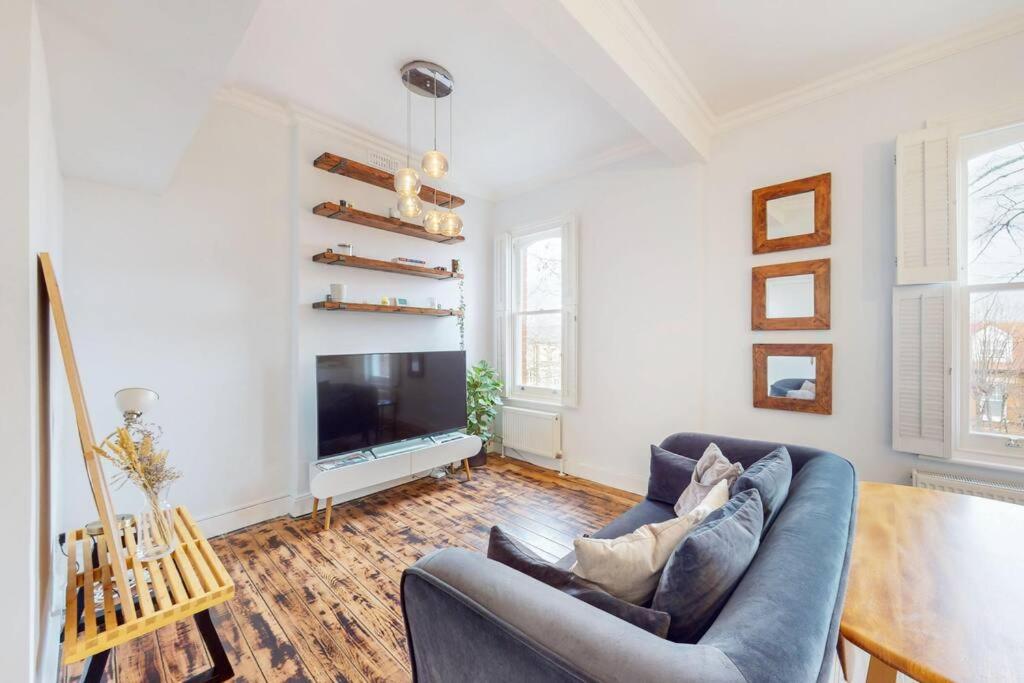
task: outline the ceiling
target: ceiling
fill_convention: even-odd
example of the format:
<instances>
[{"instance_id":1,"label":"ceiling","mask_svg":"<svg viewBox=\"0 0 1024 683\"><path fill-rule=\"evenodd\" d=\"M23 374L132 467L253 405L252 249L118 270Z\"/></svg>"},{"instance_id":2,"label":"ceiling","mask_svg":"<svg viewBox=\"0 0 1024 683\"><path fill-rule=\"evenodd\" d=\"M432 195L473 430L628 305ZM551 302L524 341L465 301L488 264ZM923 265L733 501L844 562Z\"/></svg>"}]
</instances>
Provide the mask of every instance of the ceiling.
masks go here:
<instances>
[{"instance_id":1,"label":"ceiling","mask_svg":"<svg viewBox=\"0 0 1024 683\"><path fill-rule=\"evenodd\" d=\"M64 174L157 191L166 186L217 90L230 85L308 109L404 147L407 93L397 77L405 61L425 58L445 65L455 75L455 143L451 180L456 191L501 198L545 182L654 150L675 164L706 158L715 132L807 100L807 92L827 97L839 87L890 73L881 62L903 68L1024 29L1023 0L861 0L742 2L687 0L366 0L183 0L141 3L131 0L37 0L52 91L58 148ZM433 143L431 102L415 98L413 148L423 150ZM439 106L439 147L448 152L448 99ZM922 58L891 61L891 56L915 51ZM861 69L857 78L839 78Z\"/></svg>"},{"instance_id":2,"label":"ceiling","mask_svg":"<svg viewBox=\"0 0 1024 683\"><path fill-rule=\"evenodd\" d=\"M1024 7L1021 0L840 0L812 3L805 0L773 0L769 2L709 2L701 0L633 0L665 46L716 115L723 115L861 65L908 46L941 40L979 27L1009 13L1019 13Z\"/></svg>"},{"instance_id":3,"label":"ceiling","mask_svg":"<svg viewBox=\"0 0 1024 683\"><path fill-rule=\"evenodd\" d=\"M238 51L228 75L229 84L288 101L341 120L404 147L406 135L406 90L398 77L401 65L415 59L431 60L448 68L455 79L455 145L451 181L464 192L467 185L485 195L502 195L537 177L551 176L640 136L575 74L515 24L497 3L478 0L441 0L429 2L366 2L362 0L305 0L300 13L288 0L264 0ZM432 100L414 96L413 149L428 149L432 141ZM448 97L439 103L439 143L442 151L448 151Z\"/></svg>"},{"instance_id":4,"label":"ceiling","mask_svg":"<svg viewBox=\"0 0 1024 683\"><path fill-rule=\"evenodd\" d=\"M165 188L207 110L209 100L220 87L226 67L260 0L144 2L133 0L38 0L38 12L50 83L55 134L62 170L67 175L155 191Z\"/></svg>"}]
</instances>

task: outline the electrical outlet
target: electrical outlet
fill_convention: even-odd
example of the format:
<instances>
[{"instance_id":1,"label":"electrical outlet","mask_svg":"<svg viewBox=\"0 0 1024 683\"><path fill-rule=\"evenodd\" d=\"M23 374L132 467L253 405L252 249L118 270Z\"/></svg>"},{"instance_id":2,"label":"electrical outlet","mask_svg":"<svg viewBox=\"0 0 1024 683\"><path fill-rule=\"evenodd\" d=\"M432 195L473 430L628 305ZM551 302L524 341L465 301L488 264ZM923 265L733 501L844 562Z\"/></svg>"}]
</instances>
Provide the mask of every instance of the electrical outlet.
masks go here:
<instances>
[{"instance_id":1,"label":"electrical outlet","mask_svg":"<svg viewBox=\"0 0 1024 683\"><path fill-rule=\"evenodd\" d=\"M393 174L398 170L404 167L404 163L402 159L380 151L374 150L369 150L366 162L370 165Z\"/></svg>"}]
</instances>

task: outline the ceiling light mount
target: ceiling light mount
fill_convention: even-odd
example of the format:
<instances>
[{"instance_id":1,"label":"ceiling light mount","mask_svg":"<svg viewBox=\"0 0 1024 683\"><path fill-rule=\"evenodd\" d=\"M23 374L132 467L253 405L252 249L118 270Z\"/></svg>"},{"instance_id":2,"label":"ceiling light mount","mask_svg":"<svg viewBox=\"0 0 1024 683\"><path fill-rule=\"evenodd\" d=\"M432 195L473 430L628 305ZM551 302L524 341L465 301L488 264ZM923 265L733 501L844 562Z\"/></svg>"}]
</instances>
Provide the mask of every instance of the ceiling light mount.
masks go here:
<instances>
[{"instance_id":1,"label":"ceiling light mount","mask_svg":"<svg viewBox=\"0 0 1024 683\"><path fill-rule=\"evenodd\" d=\"M443 67L435 63L421 60L417 60L405 64L400 70L403 84L413 93L424 97L440 99L450 95L454 87L454 83L451 73Z\"/></svg>"}]
</instances>

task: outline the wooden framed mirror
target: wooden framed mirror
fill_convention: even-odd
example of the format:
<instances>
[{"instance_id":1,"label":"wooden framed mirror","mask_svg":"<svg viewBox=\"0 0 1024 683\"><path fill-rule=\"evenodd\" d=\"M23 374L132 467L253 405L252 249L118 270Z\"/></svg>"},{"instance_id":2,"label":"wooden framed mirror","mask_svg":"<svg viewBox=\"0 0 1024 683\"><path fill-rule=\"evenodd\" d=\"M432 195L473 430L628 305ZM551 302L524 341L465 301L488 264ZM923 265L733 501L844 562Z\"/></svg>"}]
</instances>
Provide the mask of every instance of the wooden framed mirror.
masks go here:
<instances>
[{"instance_id":1,"label":"wooden framed mirror","mask_svg":"<svg viewBox=\"0 0 1024 683\"><path fill-rule=\"evenodd\" d=\"M752 269L751 330L805 330L830 328L830 258L753 267Z\"/></svg>"},{"instance_id":2,"label":"wooden framed mirror","mask_svg":"<svg viewBox=\"0 0 1024 683\"><path fill-rule=\"evenodd\" d=\"M752 192L752 221L753 253L757 254L827 245L831 242L830 209L831 173L827 173L757 189Z\"/></svg>"},{"instance_id":3,"label":"wooden framed mirror","mask_svg":"<svg viewBox=\"0 0 1024 683\"><path fill-rule=\"evenodd\" d=\"M753 407L831 415L832 411L832 344L753 344Z\"/></svg>"}]
</instances>

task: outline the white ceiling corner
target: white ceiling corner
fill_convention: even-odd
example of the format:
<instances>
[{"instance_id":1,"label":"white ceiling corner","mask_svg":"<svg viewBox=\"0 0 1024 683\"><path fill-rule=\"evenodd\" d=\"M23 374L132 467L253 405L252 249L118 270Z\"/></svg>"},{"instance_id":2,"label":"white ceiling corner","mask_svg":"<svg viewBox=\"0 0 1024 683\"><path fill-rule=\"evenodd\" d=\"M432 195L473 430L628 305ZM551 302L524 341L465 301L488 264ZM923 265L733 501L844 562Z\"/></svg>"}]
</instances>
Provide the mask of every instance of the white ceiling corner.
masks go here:
<instances>
[{"instance_id":1,"label":"white ceiling corner","mask_svg":"<svg viewBox=\"0 0 1024 683\"><path fill-rule=\"evenodd\" d=\"M55 135L63 174L150 191L164 190L193 137L258 6L260 0L191 0L187 2L137 2L133 0L38 0L38 9L50 83Z\"/></svg>"},{"instance_id":2,"label":"white ceiling corner","mask_svg":"<svg viewBox=\"0 0 1024 683\"><path fill-rule=\"evenodd\" d=\"M502 0L506 10L540 42L557 56L637 130L670 158L682 163L706 159L713 130L710 111L685 74L670 57L640 11L631 0L560 0L557 4L546 0Z\"/></svg>"}]
</instances>

